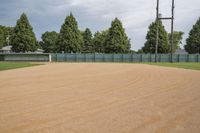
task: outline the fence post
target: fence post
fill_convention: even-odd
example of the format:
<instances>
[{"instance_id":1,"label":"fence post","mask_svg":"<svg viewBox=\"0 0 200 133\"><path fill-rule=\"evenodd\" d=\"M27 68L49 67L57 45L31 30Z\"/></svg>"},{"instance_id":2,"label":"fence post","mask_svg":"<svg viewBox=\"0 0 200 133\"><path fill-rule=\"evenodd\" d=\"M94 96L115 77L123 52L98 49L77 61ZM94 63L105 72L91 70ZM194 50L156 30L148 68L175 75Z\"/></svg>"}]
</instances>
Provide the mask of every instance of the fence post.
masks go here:
<instances>
[{"instance_id":1,"label":"fence post","mask_svg":"<svg viewBox=\"0 0 200 133\"><path fill-rule=\"evenodd\" d=\"M112 62L114 62L114 52L112 55Z\"/></svg>"},{"instance_id":2,"label":"fence post","mask_svg":"<svg viewBox=\"0 0 200 133\"><path fill-rule=\"evenodd\" d=\"M67 56L68 55L64 54L64 61L67 62Z\"/></svg>"},{"instance_id":3,"label":"fence post","mask_svg":"<svg viewBox=\"0 0 200 133\"><path fill-rule=\"evenodd\" d=\"M151 64L151 54L149 54L149 61Z\"/></svg>"},{"instance_id":4,"label":"fence post","mask_svg":"<svg viewBox=\"0 0 200 133\"><path fill-rule=\"evenodd\" d=\"M94 62L96 62L96 56L94 52Z\"/></svg>"},{"instance_id":5,"label":"fence post","mask_svg":"<svg viewBox=\"0 0 200 133\"><path fill-rule=\"evenodd\" d=\"M133 57L133 52L131 56L131 61L134 62Z\"/></svg>"},{"instance_id":6,"label":"fence post","mask_svg":"<svg viewBox=\"0 0 200 133\"><path fill-rule=\"evenodd\" d=\"M187 62L191 61L189 59L189 53L187 56Z\"/></svg>"},{"instance_id":7,"label":"fence post","mask_svg":"<svg viewBox=\"0 0 200 133\"><path fill-rule=\"evenodd\" d=\"M180 54L178 54L178 62L180 62Z\"/></svg>"},{"instance_id":8,"label":"fence post","mask_svg":"<svg viewBox=\"0 0 200 133\"><path fill-rule=\"evenodd\" d=\"M77 62L77 53L75 53L75 62Z\"/></svg>"}]
</instances>

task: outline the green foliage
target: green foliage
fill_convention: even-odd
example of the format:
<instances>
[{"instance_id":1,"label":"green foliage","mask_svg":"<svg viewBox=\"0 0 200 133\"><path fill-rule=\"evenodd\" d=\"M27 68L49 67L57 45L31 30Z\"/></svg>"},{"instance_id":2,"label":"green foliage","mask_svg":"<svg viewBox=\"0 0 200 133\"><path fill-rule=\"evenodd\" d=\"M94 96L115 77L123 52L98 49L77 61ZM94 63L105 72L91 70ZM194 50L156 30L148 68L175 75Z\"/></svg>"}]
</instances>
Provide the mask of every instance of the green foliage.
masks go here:
<instances>
[{"instance_id":1,"label":"green foliage","mask_svg":"<svg viewBox=\"0 0 200 133\"><path fill-rule=\"evenodd\" d=\"M111 27L109 29L108 37L106 41L106 47L105 52L108 53L126 53L130 51L129 46L130 48L130 42L125 32L125 30L122 25L121 21L117 18L116 17L114 21L112 21Z\"/></svg>"},{"instance_id":2,"label":"green foliage","mask_svg":"<svg viewBox=\"0 0 200 133\"><path fill-rule=\"evenodd\" d=\"M94 47L92 39L92 34L89 28L86 28L86 29L83 34L83 45L82 52L85 53L94 53L95 51L94 52Z\"/></svg>"},{"instance_id":3,"label":"green foliage","mask_svg":"<svg viewBox=\"0 0 200 133\"><path fill-rule=\"evenodd\" d=\"M158 23L154 22L149 26L149 30L146 36L146 40L147 40L145 43L143 48L142 49L143 52L146 53L155 53L156 41L156 28L157 24ZM169 53L170 51L170 47L168 39L168 34L165 29L165 28L162 23L161 21L158 21L159 32L158 47L158 53Z\"/></svg>"},{"instance_id":4,"label":"green foliage","mask_svg":"<svg viewBox=\"0 0 200 133\"><path fill-rule=\"evenodd\" d=\"M105 53L105 46L109 31L107 29L106 31L102 31L102 32L97 31L94 35L93 41L95 52L100 53Z\"/></svg>"},{"instance_id":5,"label":"green foliage","mask_svg":"<svg viewBox=\"0 0 200 133\"><path fill-rule=\"evenodd\" d=\"M31 26L25 13L23 13L20 18L17 22L16 26L14 28L13 33L11 37L11 41L12 49L14 52L30 52L28 51L35 52L33 51L37 50L37 41L34 33L33 30L32 26Z\"/></svg>"},{"instance_id":6,"label":"green foliage","mask_svg":"<svg viewBox=\"0 0 200 133\"><path fill-rule=\"evenodd\" d=\"M173 53L177 51L176 50L180 48L180 44L182 44L182 41L184 33L183 32L175 31L173 33ZM170 45L171 43L171 33L168 33L169 43Z\"/></svg>"},{"instance_id":7,"label":"green foliage","mask_svg":"<svg viewBox=\"0 0 200 133\"><path fill-rule=\"evenodd\" d=\"M140 49L136 52L139 54L144 54L144 51L141 49Z\"/></svg>"},{"instance_id":8,"label":"green foliage","mask_svg":"<svg viewBox=\"0 0 200 133\"><path fill-rule=\"evenodd\" d=\"M8 43L8 42L7 38L12 35L13 29L13 27L8 27L0 25L0 48L2 48L2 47L7 45Z\"/></svg>"},{"instance_id":9,"label":"green foliage","mask_svg":"<svg viewBox=\"0 0 200 133\"><path fill-rule=\"evenodd\" d=\"M42 36L42 42L41 40L40 44L45 53L55 53L56 51L56 42L58 37L58 33L54 31L50 32L46 31L48 32L43 33Z\"/></svg>"},{"instance_id":10,"label":"green foliage","mask_svg":"<svg viewBox=\"0 0 200 133\"><path fill-rule=\"evenodd\" d=\"M189 34L189 36L186 40L186 45L184 46L186 51L191 54L198 53L200 53L200 18L199 18L196 23L197 24L193 25L193 27Z\"/></svg>"},{"instance_id":11,"label":"green foliage","mask_svg":"<svg viewBox=\"0 0 200 133\"><path fill-rule=\"evenodd\" d=\"M67 16L64 23L61 27L60 33L58 37L57 43L58 47L58 52L73 53L80 52L81 50L81 48L83 44L83 40L80 30L78 29L78 25L76 20L72 14L71 12L70 15L71 16Z\"/></svg>"}]
</instances>

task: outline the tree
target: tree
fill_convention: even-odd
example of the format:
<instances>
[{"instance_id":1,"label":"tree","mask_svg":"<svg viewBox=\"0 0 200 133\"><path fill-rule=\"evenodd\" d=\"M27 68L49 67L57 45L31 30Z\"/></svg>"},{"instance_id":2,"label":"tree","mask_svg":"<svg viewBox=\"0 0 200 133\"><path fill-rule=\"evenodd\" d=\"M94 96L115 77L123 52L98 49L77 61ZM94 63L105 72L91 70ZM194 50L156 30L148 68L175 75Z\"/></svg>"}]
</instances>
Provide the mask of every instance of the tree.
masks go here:
<instances>
[{"instance_id":1,"label":"tree","mask_svg":"<svg viewBox=\"0 0 200 133\"><path fill-rule=\"evenodd\" d=\"M105 47L107 46L105 46L108 35L108 32L110 31L106 30L101 32L97 31L94 35L93 41L95 52L100 53L105 53Z\"/></svg>"},{"instance_id":2,"label":"tree","mask_svg":"<svg viewBox=\"0 0 200 133\"><path fill-rule=\"evenodd\" d=\"M181 32L178 31L174 31L173 34L173 53L177 52L175 51L180 48L180 44L182 44L182 40L183 36L184 33L180 31ZM170 45L171 43L171 33L168 33L169 43Z\"/></svg>"},{"instance_id":3,"label":"tree","mask_svg":"<svg viewBox=\"0 0 200 133\"><path fill-rule=\"evenodd\" d=\"M13 33L11 37L11 41L12 49L14 52L27 52L31 51L32 52L36 50L37 50L37 41L34 33L33 30L32 26L31 26L25 13L23 13L20 18L17 22L16 26L14 28Z\"/></svg>"},{"instance_id":4,"label":"tree","mask_svg":"<svg viewBox=\"0 0 200 133\"><path fill-rule=\"evenodd\" d=\"M131 49L127 49L129 48L129 40L125 32L125 30L122 25L121 21L117 18L116 18L112 21L111 26L109 29L108 37L106 41L106 47L105 52L108 53L125 53L129 51Z\"/></svg>"},{"instance_id":5,"label":"tree","mask_svg":"<svg viewBox=\"0 0 200 133\"><path fill-rule=\"evenodd\" d=\"M40 46L41 45L43 50L44 50L45 53L55 53L56 51L56 42L58 37L58 33L54 31L50 32L46 31L48 32L43 33L42 36L42 41L40 42Z\"/></svg>"},{"instance_id":6,"label":"tree","mask_svg":"<svg viewBox=\"0 0 200 133\"><path fill-rule=\"evenodd\" d=\"M83 45L82 52L87 53L93 53L94 51L94 46L92 40L92 34L89 28L85 28L87 29L83 32Z\"/></svg>"},{"instance_id":7,"label":"tree","mask_svg":"<svg viewBox=\"0 0 200 133\"><path fill-rule=\"evenodd\" d=\"M8 43L8 37L10 37L11 36L13 31L13 27L9 27L0 25L0 48L2 48L2 47L7 45Z\"/></svg>"},{"instance_id":8,"label":"tree","mask_svg":"<svg viewBox=\"0 0 200 133\"><path fill-rule=\"evenodd\" d=\"M142 49L143 52L146 53L155 53L156 41L156 30L157 22L152 22L154 23L150 24L148 34L147 32L146 39L147 41L145 43L143 48ZM162 23L162 21L158 21L159 36L158 43L158 53L169 53L170 51L170 47L168 38L168 34L165 29L165 28Z\"/></svg>"},{"instance_id":9,"label":"tree","mask_svg":"<svg viewBox=\"0 0 200 133\"><path fill-rule=\"evenodd\" d=\"M191 54L198 53L200 53L200 18L199 18L196 23L197 24L193 25L193 27L189 33L189 36L186 40L186 45L184 46L186 51Z\"/></svg>"},{"instance_id":10,"label":"tree","mask_svg":"<svg viewBox=\"0 0 200 133\"><path fill-rule=\"evenodd\" d=\"M82 43L83 45L83 40L80 30L79 31L77 22L72 13L70 13L70 16L67 16L64 23L61 27L60 33L58 37L57 43L58 47L58 52L72 53L72 52L74 53L79 52L81 51Z\"/></svg>"}]
</instances>

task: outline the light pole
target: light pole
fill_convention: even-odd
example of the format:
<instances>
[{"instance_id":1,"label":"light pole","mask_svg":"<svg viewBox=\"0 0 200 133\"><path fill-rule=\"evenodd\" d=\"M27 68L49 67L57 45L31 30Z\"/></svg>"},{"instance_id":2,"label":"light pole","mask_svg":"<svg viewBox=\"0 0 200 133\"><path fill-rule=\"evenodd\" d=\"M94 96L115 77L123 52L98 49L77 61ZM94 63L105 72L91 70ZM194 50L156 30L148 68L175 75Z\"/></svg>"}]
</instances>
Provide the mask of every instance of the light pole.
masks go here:
<instances>
[{"instance_id":1,"label":"light pole","mask_svg":"<svg viewBox=\"0 0 200 133\"><path fill-rule=\"evenodd\" d=\"M175 8L174 4L175 4L174 0L172 0L172 12L171 10L172 14L171 17L159 17L159 0L157 0L157 7L156 12L157 10L156 16L156 20L157 24L155 25L157 25L156 32L156 41L155 56L155 62L157 62L158 47L159 31L159 26L158 21L161 20L171 20L171 38L170 36L171 42L171 57L170 62L173 63L173 49L174 33L173 35L174 29L174 8Z\"/></svg>"},{"instance_id":2,"label":"light pole","mask_svg":"<svg viewBox=\"0 0 200 133\"><path fill-rule=\"evenodd\" d=\"M155 55L155 62L157 62L158 46L158 42L159 34L159 23L158 25L159 19L159 0L157 0L157 6L156 11L157 9L156 16L156 42Z\"/></svg>"}]
</instances>

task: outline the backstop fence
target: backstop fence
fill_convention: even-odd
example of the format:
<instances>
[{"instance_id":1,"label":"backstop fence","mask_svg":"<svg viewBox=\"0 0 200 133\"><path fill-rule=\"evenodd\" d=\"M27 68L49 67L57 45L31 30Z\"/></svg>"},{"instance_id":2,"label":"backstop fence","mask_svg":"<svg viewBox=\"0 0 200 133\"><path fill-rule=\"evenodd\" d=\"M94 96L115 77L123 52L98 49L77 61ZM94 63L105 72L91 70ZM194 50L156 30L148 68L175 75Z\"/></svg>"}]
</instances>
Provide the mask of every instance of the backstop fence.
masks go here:
<instances>
[{"instance_id":1,"label":"backstop fence","mask_svg":"<svg viewBox=\"0 0 200 133\"><path fill-rule=\"evenodd\" d=\"M51 58L53 62L155 62L155 54L95 54L73 54L65 53L67 54L51 54ZM173 58L173 62L200 62L200 55L198 54L185 54L187 55L179 54L174 54L172 60ZM171 55L169 54L158 54L157 56L158 62L170 62L171 60Z\"/></svg>"}]
</instances>

